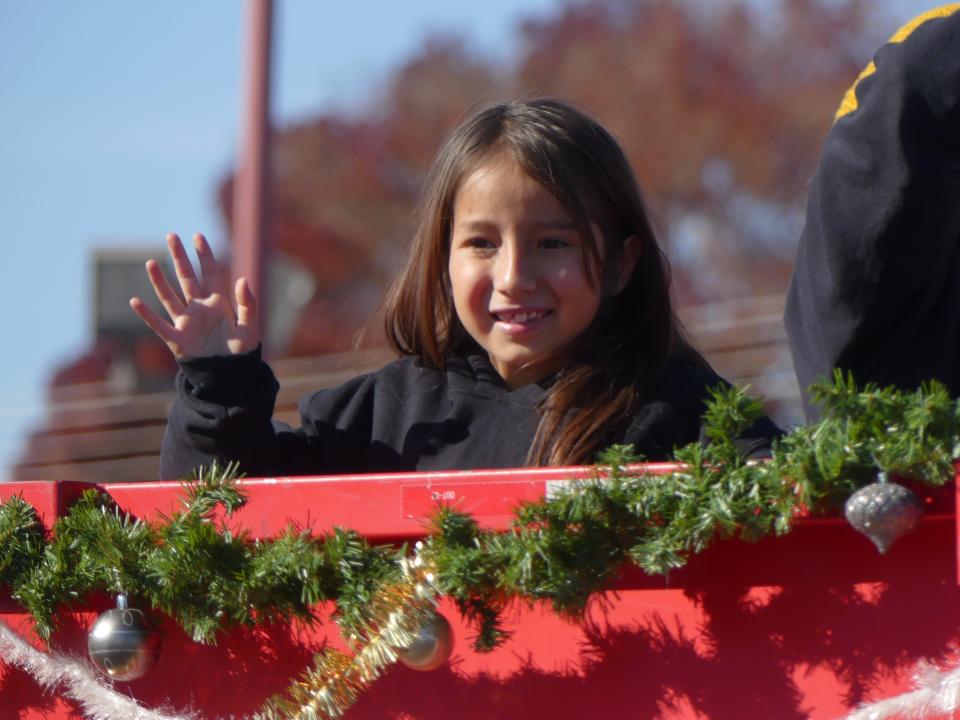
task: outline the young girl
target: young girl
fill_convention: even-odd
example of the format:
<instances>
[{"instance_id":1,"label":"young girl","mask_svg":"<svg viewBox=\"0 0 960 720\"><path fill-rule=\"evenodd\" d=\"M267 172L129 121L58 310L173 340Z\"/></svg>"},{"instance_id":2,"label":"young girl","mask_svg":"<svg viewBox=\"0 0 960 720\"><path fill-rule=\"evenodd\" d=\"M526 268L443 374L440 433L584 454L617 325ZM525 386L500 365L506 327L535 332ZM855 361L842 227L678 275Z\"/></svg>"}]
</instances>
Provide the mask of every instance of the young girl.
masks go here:
<instances>
[{"instance_id":1,"label":"young girl","mask_svg":"<svg viewBox=\"0 0 960 720\"><path fill-rule=\"evenodd\" d=\"M180 363L176 398L162 446L161 477L179 477L215 458L239 461L249 476L586 464L611 443L630 443L647 459L666 459L675 447L700 439L700 418L709 389L723 382L685 341L670 301L667 263L654 236L628 162L614 139L593 119L554 99L502 103L475 114L450 135L434 163L420 204L419 224L406 262L386 300L386 336L400 359L373 373L307 397L301 404L302 425L298 430L270 422L278 383L260 357L254 297L244 279L236 281L233 306L225 275L202 235L193 238L203 276L197 278L177 236L168 239L184 300L179 299L155 262L147 263L148 274L172 325L134 297L132 308L166 342ZM748 451L765 448L777 428L764 419L741 441Z\"/></svg>"}]
</instances>

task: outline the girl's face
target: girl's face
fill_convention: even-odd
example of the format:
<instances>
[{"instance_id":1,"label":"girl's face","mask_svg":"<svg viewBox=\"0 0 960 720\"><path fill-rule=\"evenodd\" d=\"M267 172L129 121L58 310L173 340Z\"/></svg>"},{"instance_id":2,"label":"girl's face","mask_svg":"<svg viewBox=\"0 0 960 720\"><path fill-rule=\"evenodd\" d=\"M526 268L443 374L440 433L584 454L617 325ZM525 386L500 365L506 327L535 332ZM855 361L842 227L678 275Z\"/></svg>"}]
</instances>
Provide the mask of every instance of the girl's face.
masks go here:
<instances>
[{"instance_id":1,"label":"girl's face","mask_svg":"<svg viewBox=\"0 0 960 720\"><path fill-rule=\"evenodd\" d=\"M478 168L465 177L455 198L449 260L449 272L455 309L460 322L477 343L486 350L493 365L511 389L537 381L563 368L574 355L577 340L595 318L602 299L600 282L590 283L584 266L581 236L570 214L550 192L528 175L508 153L500 153L481 163Z\"/></svg>"}]
</instances>

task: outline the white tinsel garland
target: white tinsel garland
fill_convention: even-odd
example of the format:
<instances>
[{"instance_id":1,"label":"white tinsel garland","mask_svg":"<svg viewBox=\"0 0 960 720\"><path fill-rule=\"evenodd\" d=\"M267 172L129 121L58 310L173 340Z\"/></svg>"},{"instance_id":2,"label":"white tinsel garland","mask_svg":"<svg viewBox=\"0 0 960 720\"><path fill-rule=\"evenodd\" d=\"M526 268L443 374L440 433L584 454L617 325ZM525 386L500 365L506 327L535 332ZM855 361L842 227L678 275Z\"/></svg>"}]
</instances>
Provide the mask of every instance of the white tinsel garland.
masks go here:
<instances>
[{"instance_id":1,"label":"white tinsel garland","mask_svg":"<svg viewBox=\"0 0 960 720\"><path fill-rule=\"evenodd\" d=\"M95 669L85 663L57 653L48 654L36 649L4 623L0 621L0 657L5 663L23 670L29 674L42 686L49 690L60 687L63 694L77 701L90 720L200 720L195 714L178 714L168 715L145 708L132 699L113 690L97 677Z\"/></svg>"},{"instance_id":2,"label":"white tinsel garland","mask_svg":"<svg viewBox=\"0 0 960 720\"><path fill-rule=\"evenodd\" d=\"M885 720L893 717L914 720L943 716L960 710L960 665L947 672L941 672L927 663L921 663L915 675L915 690L893 697L862 706L847 716L844 720Z\"/></svg>"}]
</instances>

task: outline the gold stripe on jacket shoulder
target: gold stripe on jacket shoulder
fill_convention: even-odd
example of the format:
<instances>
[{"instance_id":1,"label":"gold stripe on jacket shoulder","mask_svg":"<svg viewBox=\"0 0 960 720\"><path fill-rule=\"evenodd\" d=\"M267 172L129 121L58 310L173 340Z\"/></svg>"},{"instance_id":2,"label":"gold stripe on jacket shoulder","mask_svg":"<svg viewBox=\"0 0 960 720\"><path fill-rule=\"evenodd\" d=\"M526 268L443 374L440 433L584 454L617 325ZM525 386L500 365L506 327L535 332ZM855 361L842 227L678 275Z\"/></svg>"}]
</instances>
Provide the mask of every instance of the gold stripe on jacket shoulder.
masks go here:
<instances>
[{"instance_id":1,"label":"gold stripe on jacket shoulder","mask_svg":"<svg viewBox=\"0 0 960 720\"><path fill-rule=\"evenodd\" d=\"M903 42L915 29L930 20L946 18L960 10L960 3L952 3L929 10L915 17L896 31L886 44ZM858 104L855 92L860 81L876 72L876 65L872 60L864 69L846 92L842 101L835 115L834 121L857 110Z\"/></svg>"}]
</instances>

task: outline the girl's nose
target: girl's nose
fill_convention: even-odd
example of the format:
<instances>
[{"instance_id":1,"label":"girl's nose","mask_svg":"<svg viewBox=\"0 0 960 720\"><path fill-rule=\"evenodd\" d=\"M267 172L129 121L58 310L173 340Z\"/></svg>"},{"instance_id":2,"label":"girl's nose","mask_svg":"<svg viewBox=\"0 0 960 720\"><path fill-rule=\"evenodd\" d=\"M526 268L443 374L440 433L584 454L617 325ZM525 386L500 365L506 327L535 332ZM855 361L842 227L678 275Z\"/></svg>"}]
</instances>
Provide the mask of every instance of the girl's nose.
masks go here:
<instances>
[{"instance_id":1,"label":"girl's nose","mask_svg":"<svg viewBox=\"0 0 960 720\"><path fill-rule=\"evenodd\" d=\"M507 294L528 291L532 291L536 286L535 262L523 248L511 243L504 243L498 255L495 269L494 286L497 291Z\"/></svg>"}]
</instances>

